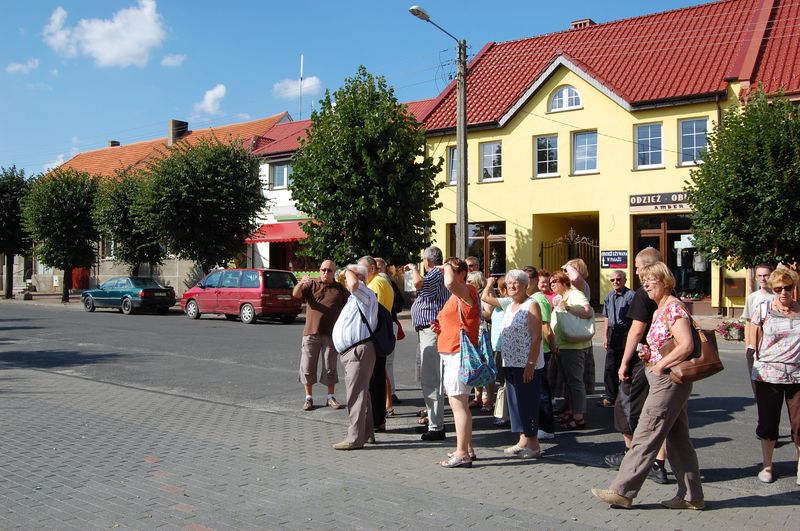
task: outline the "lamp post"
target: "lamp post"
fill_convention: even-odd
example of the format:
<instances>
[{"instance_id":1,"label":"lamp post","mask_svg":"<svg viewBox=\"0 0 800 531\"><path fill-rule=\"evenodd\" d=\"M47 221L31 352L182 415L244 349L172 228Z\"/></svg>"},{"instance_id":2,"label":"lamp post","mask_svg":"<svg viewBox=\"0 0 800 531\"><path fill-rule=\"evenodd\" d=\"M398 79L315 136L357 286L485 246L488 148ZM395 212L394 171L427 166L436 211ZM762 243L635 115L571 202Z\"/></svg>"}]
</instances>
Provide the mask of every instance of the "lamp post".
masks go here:
<instances>
[{"instance_id":1,"label":"lamp post","mask_svg":"<svg viewBox=\"0 0 800 531\"><path fill-rule=\"evenodd\" d=\"M466 130L467 126L466 105L467 90L466 81L466 51L467 45L465 40L460 40L430 19L428 13L419 6L415 5L409 8L410 13L421 20L428 22L453 39L458 44L457 67L457 95L456 128L457 171L456 186L456 255L464 258L468 257L467 230L468 223L467 204L467 137Z\"/></svg>"}]
</instances>

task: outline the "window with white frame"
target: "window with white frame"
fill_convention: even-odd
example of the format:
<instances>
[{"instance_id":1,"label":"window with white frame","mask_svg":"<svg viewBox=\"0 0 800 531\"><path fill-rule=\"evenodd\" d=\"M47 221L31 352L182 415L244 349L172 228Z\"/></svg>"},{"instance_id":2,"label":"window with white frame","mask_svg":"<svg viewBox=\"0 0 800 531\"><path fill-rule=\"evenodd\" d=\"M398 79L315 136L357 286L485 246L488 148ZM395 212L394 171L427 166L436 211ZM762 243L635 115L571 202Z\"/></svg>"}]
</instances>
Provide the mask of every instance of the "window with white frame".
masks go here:
<instances>
[{"instance_id":1,"label":"window with white frame","mask_svg":"<svg viewBox=\"0 0 800 531\"><path fill-rule=\"evenodd\" d=\"M707 118L693 119L680 121L680 156L679 165L685 165L694 164L701 161L703 155L707 148Z\"/></svg>"},{"instance_id":2,"label":"window with white frame","mask_svg":"<svg viewBox=\"0 0 800 531\"><path fill-rule=\"evenodd\" d=\"M597 131L591 131L589 132L581 132L573 134L573 174L596 172L598 167L597 160Z\"/></svg>"},{"instance_id":3,"label":"window with white frame","mask_svg":"<svg viewBox=\"0 0 800 531\"><path fill-rule=\"evenodd\" d=\"M502 144L499 140L494 142L480 143L481 169L481 181L493 181L502 179Z\"/></svg>"},{"instance_id":4,"label":"window with white frame","mask_svg":"<svg viewBox=\"0 0 800 531\"><path fill-rule=\"evenodd\" d=\"M291 179L292 169L291 162L286 162L270 163L270 189L286 189L291 183Z\"/></svg>"},{"instance_id":5,"label":"window with white frame","mask_svg":"<svg viewBox=\"0 0 800 531\"><path fill-rule=\"evenodd\" d=\"M580 108L581 106L581 99L579 93L573 86L566 85L556 89L550 100L549 111L554 112Z\"/></svg>"},{"instance_id":6,"label":"window with white frame","mask_svg":"<svg viewBox=\"0 0 800 531\"><path fill-rule=\"evenodd\" d=\"M114 258L114 244L112 238L104 238L100 240L98 248L98 254L99 258L104 259L110 259Z\"/></svg>"},{"instance_id":7,"label":"window with white frame","mask_svg":"<svg viewBox=\"0 0 800 531\"><path fill-rule=\"evenodd\" d=\"M661 124L647 124L645 125L636 126L636 168L641 169L659 167L663 167L662 152L662 128Z\"/></svg>"},{"instance_id":8,"label":"window with white frame","mask_svg":"<svg viewBox=\"0 0 800 531\"><path fill-rule=\"evenodd\" d=\"M447 184L451 185L455 185L457 183L458 163L458 158L457 147L453 146L448 147L448 155L447 178Z\"/></svg>"},{"instance_id":9,"label":"window with white frame","mask_svg":"<svg viewBox=\"0 0 800 531\"><path fill-rule=\"evenodd\" d=\"M535 177L550 177L558 175L558 139L557 135L544 136L536 137L534 146L535 156Z\"/></svg>"}]
</instances>

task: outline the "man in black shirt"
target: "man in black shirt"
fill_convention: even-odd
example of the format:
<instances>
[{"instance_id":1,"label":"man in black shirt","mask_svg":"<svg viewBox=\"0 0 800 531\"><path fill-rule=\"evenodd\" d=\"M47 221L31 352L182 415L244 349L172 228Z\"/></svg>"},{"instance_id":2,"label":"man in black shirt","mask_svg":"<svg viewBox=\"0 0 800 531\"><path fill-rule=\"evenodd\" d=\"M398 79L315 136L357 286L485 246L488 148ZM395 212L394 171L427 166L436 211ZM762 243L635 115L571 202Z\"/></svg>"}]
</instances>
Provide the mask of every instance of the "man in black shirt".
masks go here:
<instances>
[{"instance_id":1,"label":"man in black shirt","mask_svg":"<svg viewBox=\"0 0 800 531\"><path fill-rule=\"evenodd\" d=\"M639 344L645 342L657 304L649 298L643 287L640 286L636 291L626 316L631 322L626 340L624 353L619 372L620 385L615 406L615 427L623 436L627 451L630 446L649 388L645 373L645 367L638 355ZM642 268L656 262L661 261L661 253L654 248L648 247L638 253L634 262L637 275ZM665 447L661 447L649 477L658 483L668 483L664 466L666 455ZM605 463L612 468L618 469L625 453L605 455Z\"/></svg>"}]
</instances>

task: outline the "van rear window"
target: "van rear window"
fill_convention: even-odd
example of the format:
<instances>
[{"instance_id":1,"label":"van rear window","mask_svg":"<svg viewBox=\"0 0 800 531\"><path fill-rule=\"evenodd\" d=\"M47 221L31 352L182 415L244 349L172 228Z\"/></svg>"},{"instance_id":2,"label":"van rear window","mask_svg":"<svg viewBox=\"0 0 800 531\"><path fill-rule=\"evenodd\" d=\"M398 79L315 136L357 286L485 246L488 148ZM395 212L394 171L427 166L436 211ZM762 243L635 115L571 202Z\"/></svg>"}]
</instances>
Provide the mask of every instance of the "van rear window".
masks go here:
<instances>
[{"instance_id":1,"label":"van rear window","mask_svg":"<svg viewBox=\"0 0 800 531\"><path fill-rule=\"evenodd\" d=\"M265 281L265 287L268 289L292 289L298 282L292 273L271 271L264 271Z\"/></svg>"}]
</instances>

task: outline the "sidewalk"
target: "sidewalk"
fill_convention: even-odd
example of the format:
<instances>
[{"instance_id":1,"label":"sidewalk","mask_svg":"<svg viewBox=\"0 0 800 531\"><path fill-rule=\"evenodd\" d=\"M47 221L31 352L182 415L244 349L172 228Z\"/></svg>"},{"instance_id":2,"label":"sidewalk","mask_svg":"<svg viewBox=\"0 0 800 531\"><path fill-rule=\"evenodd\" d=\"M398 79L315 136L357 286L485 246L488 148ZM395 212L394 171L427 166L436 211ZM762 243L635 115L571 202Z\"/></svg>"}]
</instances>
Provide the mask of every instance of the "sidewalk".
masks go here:
<instances>
[{"instance_id":1,"label":"sidewalk","mask_svg":"<svg viewBox=\"0 0 800 531\"><path fill-rule=\"evenodd\" d=\"M445 444L423 444L413 430L416 406L408 398L419 391L401 392L400 416L389 420L389 433L378 434L378 445L356 452L336 452L329 447L345 435L346 412L279 412L244 408L102 383L38 370L0 369L0 449L0 528L131 529L440 529L446 527L487 529L548 528L571 529L712 529L795 528L800 493L787 476L772 485L760 485L742 465L731 461L730 480L712 466L719 449L702 437L704 429L694 430L709 508L702 512L662 510L656 502L674 496L675 486L646 483L633 511L613 510L595 501L588 492L592 486L607 486L615 473L596 463L603 454L620 446L616 435L605 429L559 434L555 440L542 442L547 458L525 461L503 457L502 448L512 442L508 432L492 430L488 417L475 418L477 461L473 469L444 469L435 464L456 443L451 431ZM721 429L728 424L713 424L715 434Z\"/></svg>"}]
</instances>

